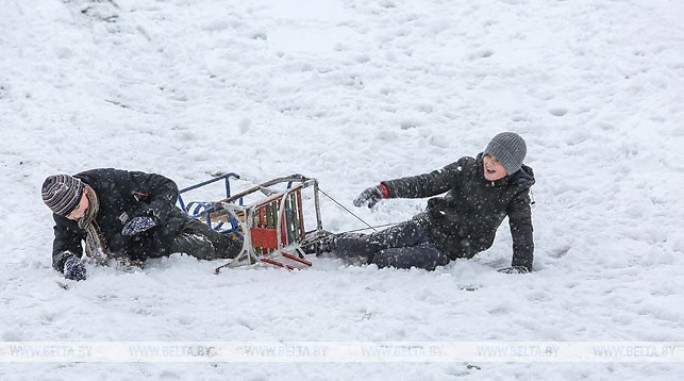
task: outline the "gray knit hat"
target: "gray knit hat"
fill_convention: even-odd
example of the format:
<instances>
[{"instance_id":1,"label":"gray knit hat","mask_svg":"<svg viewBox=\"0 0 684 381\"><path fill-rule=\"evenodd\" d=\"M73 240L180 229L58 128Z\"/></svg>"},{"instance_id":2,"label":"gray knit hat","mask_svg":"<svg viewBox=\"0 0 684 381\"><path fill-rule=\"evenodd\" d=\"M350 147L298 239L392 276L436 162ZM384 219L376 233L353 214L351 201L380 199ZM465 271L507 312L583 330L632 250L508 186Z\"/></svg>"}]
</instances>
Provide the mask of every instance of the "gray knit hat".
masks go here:
<instances>
[{"instance_id":1,"label":"gray knit hat","mask_svg":"<svg viewBox=\"0 0 684 381\"><path fill-rule=\"evenodd\" d=\"M494 156L503 166L507 174L510 175L518 171L520 168L526 155L526 144L523 138L517 134L512 132L504 132L498 134L490 141L483 154L489 154Z\"/></svg>"},{"instance_id":2,"label":"gray knit hat","mask_svg":"<svg viewBox=\"0 0 684 381\"><path fill-rule=\"evenodd\" d=\"M84 183L78 179L68 175L57 175L49 176L44 182L42 188L42 197L45 204L56 214L66 216L77 207L82 197L84 189Z\"/></svg>"}]
</instances>

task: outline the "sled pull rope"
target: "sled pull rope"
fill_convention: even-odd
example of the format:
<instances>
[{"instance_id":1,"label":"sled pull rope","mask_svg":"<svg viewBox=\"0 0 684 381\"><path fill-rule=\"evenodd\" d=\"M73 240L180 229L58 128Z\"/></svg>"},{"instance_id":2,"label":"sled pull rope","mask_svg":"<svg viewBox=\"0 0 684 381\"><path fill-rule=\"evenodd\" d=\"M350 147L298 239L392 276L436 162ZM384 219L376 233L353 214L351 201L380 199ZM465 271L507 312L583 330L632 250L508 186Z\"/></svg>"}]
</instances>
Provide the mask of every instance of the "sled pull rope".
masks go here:
<instances>
[{"instance_id":1,"label":"sled pull rope","mask_svg":"<svg viewBox=\"0 0 684 381\"><path fill-rule=\"evenodd\" d=\"M329 195L319 187L319 191L324 195L335 203L347 212L356 218L368 227L368 229L372 229L375 233L377 230L360 217L358 216L349 209ZM367 230L365 229L358 229L361 230Z\"/></svg>"},{"instance_id":2,"label":"sled pull rope","mask_svg":"<svg viewBox=\"0 0 684 381\"><path fill-rule=\"evenodd\" d=\"M375 231L378 231L375 229L380 228L390 227L399 224L397 223L387 223L389 224L377 225L375 227L363 228L351 230L350 230L345 233L351 233L363 231L367 230L372 229Z\"/></svg>"}]
</instances>

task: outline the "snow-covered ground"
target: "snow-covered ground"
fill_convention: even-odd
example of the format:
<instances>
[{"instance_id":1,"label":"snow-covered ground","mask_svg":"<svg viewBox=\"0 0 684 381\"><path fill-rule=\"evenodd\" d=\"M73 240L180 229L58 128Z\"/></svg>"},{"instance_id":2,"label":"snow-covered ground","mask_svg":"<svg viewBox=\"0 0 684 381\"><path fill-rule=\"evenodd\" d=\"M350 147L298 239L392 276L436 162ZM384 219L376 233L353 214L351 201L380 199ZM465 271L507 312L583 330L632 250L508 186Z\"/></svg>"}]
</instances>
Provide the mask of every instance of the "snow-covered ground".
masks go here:
<instances>
[{"instance_id":1,"label":"snow-covered ground","mask_svg":"<svg viewBox=\"0 0 684 381\"><path fill-rule=\"evenodd\" d=\"M0 174L2 212L0 219L0 342L84 341L290 342L473 342L684 341L684 196L684 5L678 0L481 0L383 0L199 1L175 0L3 0L0 4ZM458 261L434 272L347 266L337 260L316 258L312 269L291 272L265 267L236 269L213 276L214 263L177 255L151 262L144 270L126 271L89 265L87 282L67 282L51 268L52 220L40 197L40 186L47 175L105 166L163 173L183 187L231 170L242 175L233 185L242 189L275 177L299 172L319 179L322 189L346 206L361 190L382 180L423 173L481 151L494 134L507 130L518 132L528 140L528 164L535 169L535 272L529 275L503 275L494 270L510 263L512 241L505 222L492 249L469 261ZM0 364L1 380L390 380L553 380L681 380L684 373L683 363L493 363L212 364L88 363ZM373 225L404 221L424 208L426 200L388 200L374 210L353 210ZM360 222L327 199L322 200L324 227L339 232L364 227Z\"/></svg>"}]
</instances>

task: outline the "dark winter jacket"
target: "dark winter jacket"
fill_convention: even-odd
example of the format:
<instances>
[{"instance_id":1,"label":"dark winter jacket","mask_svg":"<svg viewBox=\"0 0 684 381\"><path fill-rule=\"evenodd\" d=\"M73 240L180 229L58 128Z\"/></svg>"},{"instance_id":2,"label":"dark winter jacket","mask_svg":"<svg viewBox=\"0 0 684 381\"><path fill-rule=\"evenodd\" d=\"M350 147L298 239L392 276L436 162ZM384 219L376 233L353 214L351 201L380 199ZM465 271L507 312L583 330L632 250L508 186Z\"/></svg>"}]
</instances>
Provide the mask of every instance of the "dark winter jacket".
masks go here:
<instances>
[{"instance_id":1,"label":"dark winter jacket","mask_svg":"<svg viewBox=\"0 0 684 381\"><path fill-rule=\"evenodd\" d=\"M445 196L432 198L428 202L427 210L414 218L427 233L435 245L451 259L460 258L470 258L476 254L491 247L497 230L504 219L508 215L513 242L513 253L512 266L523 266L531 270L534 250L529 190L535 181L531 167L524 166L512 175L494 182L484 179L483 155L479 154L477 158L465 157L441 169L422 175L383 182L388 189L390 198L421 198L439 195L446 192Z\"/></svg>"},{"instance_id":2,"label":"dark winter jacket","mask_svg":"<svg viewBox=\"0 0 684 381\"><path fill-rule=\"evenodd\" d=\"M132 172L114 169L94 169L74 175L94 190L99 202L99 211L95 219L107 249L116 255L138 260L166 255L168 248L188 218L175 204L178 197L178 186L171 180L160 175L140 172ZM83 252L82 243L86 234L85 230L80 229L77 223L59 215L53 214L55 223L53 249L53 267L59 271L63 271L64 261L71 255L81 256ZM125 223L136 216L153 216L158 220L158 225L140 234L131 237L123 236L121 231Z\"/></svg>"}]
</instances>

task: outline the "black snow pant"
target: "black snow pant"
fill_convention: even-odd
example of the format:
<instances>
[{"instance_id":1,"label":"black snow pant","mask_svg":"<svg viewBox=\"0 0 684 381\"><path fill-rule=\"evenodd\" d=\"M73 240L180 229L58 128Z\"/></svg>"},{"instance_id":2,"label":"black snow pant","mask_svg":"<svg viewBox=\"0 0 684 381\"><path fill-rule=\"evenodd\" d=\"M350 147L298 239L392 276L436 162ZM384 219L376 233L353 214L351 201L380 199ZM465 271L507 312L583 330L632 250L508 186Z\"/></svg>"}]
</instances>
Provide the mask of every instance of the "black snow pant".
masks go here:
<instances>
[{"instance_id":1,"label":"black snow pant","mask_svg":"<svg viewBox=\"0 0 684 381\"><path fill-rule=\"evenodd\" d=\"M231 236L217 232L206 224L198 220L191 219L187 221L182 229L173 241L168 251L170 253L183 253L200 259L207 260L223 258L235 258L239 253L242 247L242 243Z\"/></svg>"},{"instance_id":2,"label":"black snow pant","mask_svg":"<svg viewBox=\"0 0 684 381\"><path fill-rule=\"evenodd\" d=\"M407 221L381 231L369 234L351 233L342 233L336 237L334 247L333 254L338 257L351 260L358 258L368 264L376 264L380 268L385 267L408 268L414 267L433 270L438 266L446 265L449 261L448 257L436 248L424 231L413 221Z\"/></svg>"}]
</instances>

